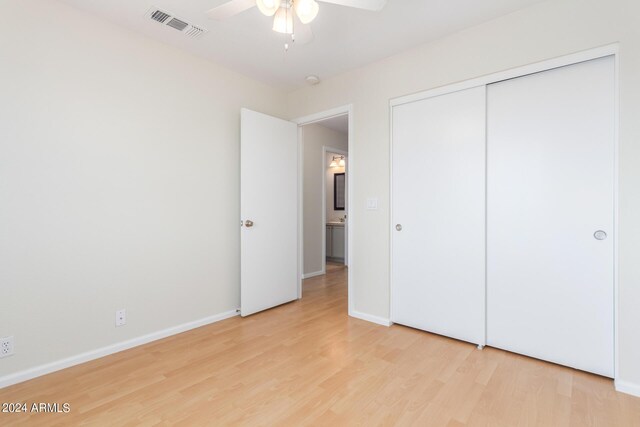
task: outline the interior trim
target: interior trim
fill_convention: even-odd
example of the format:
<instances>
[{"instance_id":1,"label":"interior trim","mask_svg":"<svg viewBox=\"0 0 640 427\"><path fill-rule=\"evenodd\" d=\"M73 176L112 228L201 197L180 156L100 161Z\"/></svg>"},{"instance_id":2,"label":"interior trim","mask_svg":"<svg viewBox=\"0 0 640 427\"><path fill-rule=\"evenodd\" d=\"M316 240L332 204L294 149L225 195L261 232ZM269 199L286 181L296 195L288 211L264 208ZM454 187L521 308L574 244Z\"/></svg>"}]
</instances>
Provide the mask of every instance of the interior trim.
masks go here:
<instances>
[{"instance_id":1,"label":"interior trim","mask_svg":"<svg viewBox=\"0 0 640 427\"><path fill-rule=\"evenodd\" d=\"M0 378L0 388L6 387L80 364L139 346L174 335L230 318L239 315L239 311L234 309L198 320L171 327L135 338L79 354L11 374Z\"/></svg>"}]
</instances>

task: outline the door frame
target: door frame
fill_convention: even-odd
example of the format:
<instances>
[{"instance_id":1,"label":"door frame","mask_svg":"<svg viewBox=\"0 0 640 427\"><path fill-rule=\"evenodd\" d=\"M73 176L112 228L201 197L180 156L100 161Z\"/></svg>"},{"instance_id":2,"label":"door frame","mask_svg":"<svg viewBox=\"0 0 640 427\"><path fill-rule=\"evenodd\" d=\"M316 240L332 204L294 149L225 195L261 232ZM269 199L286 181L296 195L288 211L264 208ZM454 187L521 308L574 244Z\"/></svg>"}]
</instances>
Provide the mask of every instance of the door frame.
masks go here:
<instances>
[{"instance_id":1,"label":"door frame","mask_svg":"<svg viewBox=\"0 0 640 427\"><path fill-rule=\"evenodd\" d=\"M304 152L302 128L303 126L315 123L338 116L348 115L348 135L347 150L349 157L349 163L346 171L347 181L347 204L349 211L346 224L347 230L347 249L346 256L349 264L352 264L353 256L353 215L351 211L353 196L353 133L353 104L348 104L290 120L298 125L298 214L298 227L299 231L298 254L299 275L298 292L298 298L302 299L303 251L304 246L303 223L303 180L304 175L303 164ZM351 317L354 310L352 268L348 268L348 313ZM323 217L325 221L324 227L326 233L326 196L323 184L323 207ZM322 242L323 248L323 254L326 259L326 235Z\"/></svg>"},{"instance_id":2,"label":"door frame","mask_svg":"<svg viewBox=\"0 0 640 427\"><path fill-rule=\"evenodd\" d=\"M390 319L393 318L392 308L393 290L393 228L394 224L393 195L393 107L455 92L520 77L609 56L613 56L615 65L614 80L614 115L615 119L614 144L614 193L613 232L614 246L613 253L614 321L614 350L614 379L617 391L624 388L624 384L618 384L619 372L619 268L619 116L619 103L620 99L619 90L619 72L620 54L619 43L611 44L562 56L459 82L391 99L389 103L389 165L390 211L388 228L390 235L389 266L389 307ZM486 335L486 312L485 314L485 337ZM485 281L485 296L486 294L486 279Z\"/></svg>"},{"instance_id":3,"label":"door frame","mask_svg":"<svg viewBox=\"0 0 640 427\"><path fill-rule=\"evenodd\" d=\"M327 187L326 182L326 175L328 166L327 163L327 153L336 153L345 156L346 160L347 160L345 170L346 175L348 178L349 167L349 158L348 151L346 151L328 146L322 146L323 165L322 178L323 185L322 190L322 237L323 235L322 246L323 267L322 271L324 275L326 272L326 224L327 220L326 215L327 210L326 197L326 191ZM345 256L344 265L348 267L348 235L349 229L348 225L349 213L349 202L348 200L349 194L347 194L346 208L347 222L344 223L347 228L345 235ZM348 179L347 180L347 188L348 186Z\"/></svg>"}]
</instances>

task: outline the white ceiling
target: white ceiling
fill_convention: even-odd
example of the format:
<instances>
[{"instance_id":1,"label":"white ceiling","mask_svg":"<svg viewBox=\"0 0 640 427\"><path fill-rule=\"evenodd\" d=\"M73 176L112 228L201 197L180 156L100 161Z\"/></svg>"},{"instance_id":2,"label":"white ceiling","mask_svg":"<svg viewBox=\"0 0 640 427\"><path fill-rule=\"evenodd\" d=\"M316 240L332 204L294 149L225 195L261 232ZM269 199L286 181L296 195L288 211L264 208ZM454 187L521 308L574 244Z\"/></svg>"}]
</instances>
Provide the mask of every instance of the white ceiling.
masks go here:
<instances>
[{"instance_id":1,"label":"white ceiling","mask_svg":"<svg viewBox=\"0 0 640 427\"><path fill-rule=\"evenodd\" d=\"M348 134L348 115L342 115L323 120L316 123L318 124L336 131L344 134Z\"/></svg>"},{"instance_id":2,"label":"white ceiling","mask_svg":"<svg viewBox=\"0 0 640 427\"><path fill-rule=\"evenodd\" d=\"M210 20L204 12L226 2L226 0L60 0L76 7L104 17L116 23L201 56L246 75L281 88L291 89L304 85L304 77L313 73L324 79L384 58L412 47L531 5L541 0L390 0L380 13L321 3L319 15L311 25L316 37L306 45L294 45L286 54L283 47L286 36L271 31L272 19L261 14L255 7L224 22ZM209 32L199 40L190 39L179 32L148 19L146 13L153 5L193 24L205 27Z\"/></svg>"}]
</instances>

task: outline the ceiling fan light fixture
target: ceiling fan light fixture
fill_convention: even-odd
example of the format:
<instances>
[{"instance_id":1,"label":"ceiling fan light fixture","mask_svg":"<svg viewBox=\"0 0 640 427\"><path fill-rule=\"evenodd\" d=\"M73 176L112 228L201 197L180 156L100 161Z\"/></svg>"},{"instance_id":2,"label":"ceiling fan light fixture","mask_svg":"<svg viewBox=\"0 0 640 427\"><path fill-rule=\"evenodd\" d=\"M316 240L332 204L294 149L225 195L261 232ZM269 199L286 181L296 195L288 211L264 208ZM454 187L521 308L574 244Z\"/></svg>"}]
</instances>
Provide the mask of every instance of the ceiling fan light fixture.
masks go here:
<instances>
[{"instance_id":1,"label":"ceiling fan light fixture","mask_svg":"<svg viewBox=\"0 0 640 427\"><path fill-rule=\"evenodd\" d=\"M293 15L291 11L288 7L280 7L275 14L273 25L273 30L280 33L287 34L293 34Z\"/></svg>"},{"instance_id":2,"label":"ceiling fan light fixture","mask_svg":"<svg viewBox=\"0 0 640 427\"><path fill-rule=\"evenodd\" d=\"M273 16L277 12L280 7L280 0L256 0L256 4L258 8L264 15L269 16Z\"/></svg>"},{"instance_id":3,"label":"ceiling fan light fixture","mask_svg":"<svg viewBox=\"0 0 640 427\"><path fill-rule=\"evenodd\" d=\"M319 7L318 3L314 0L295 0L294 5L295 11L298 17L303 24L307 24L313 21L316 17L319 11Z\"/></svg>"}]
</instances>

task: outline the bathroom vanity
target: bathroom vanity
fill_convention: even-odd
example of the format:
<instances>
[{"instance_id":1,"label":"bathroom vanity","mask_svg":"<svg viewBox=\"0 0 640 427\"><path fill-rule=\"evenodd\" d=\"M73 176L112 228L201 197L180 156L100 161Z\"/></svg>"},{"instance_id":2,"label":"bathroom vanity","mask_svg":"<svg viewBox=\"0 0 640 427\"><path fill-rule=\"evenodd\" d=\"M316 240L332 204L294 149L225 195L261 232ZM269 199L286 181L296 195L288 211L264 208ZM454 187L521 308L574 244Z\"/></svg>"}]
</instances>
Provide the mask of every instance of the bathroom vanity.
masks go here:
<instances>
[{"instance_id":1,"label":"bathroom vanity","mask_svg":"<svg viewBox=\"0 0 640 427\"><path fill-rule=\"evenodd\" d=\"M345 259L345 222L328 222L326 225L326 259L329 261L339 262L343 263Z\"/></svg>"}]
</instances>

